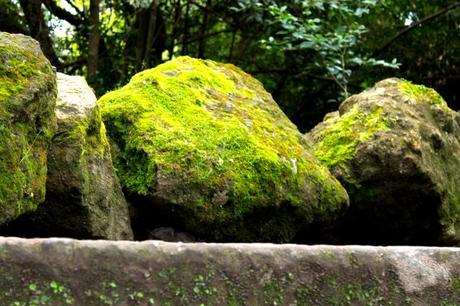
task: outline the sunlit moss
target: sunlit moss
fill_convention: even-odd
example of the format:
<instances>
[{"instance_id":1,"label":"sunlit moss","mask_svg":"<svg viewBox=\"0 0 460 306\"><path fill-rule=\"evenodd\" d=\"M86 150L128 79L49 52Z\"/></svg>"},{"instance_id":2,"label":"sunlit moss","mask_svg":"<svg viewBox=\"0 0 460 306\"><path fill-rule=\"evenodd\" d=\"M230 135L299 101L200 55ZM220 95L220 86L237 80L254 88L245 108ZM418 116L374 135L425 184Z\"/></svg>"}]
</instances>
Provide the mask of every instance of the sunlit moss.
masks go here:
<instances>
[{"instance_id":1,"label":"sunlit moss","mask_svg":"<svg viewBox=\"0 0 460 306\"><path fill-rule=\"evenodd\" d=\"M260 205L276 206L285 200L300 209L305 220L311 220L314 213L319 212L325 213L337 210L341 203L346 202L346 195L337 181L331 178L328 170L319 165L300 143L301 136L294 125L287 119L258 81L233 66L198 60L187 57L182 57L134 76L128 85L101 98L99 102L108 131L118 150L114 159L122 184L131 192L144 195L155 192L156 176L161 175L163 180L172 181L193 193L198 189L200 196L191 196L186 199L181 195L170 194L170 201L186 205L188 209L197 212L200 221L208 223L218 219L222 222L237 219ZM308 184L318 186L308 194L305 188ZM224 200L215 199L219 193ZM305 199L311 197L311 204Z\"/></svg>"},{"instance_id":2,"label":"sunlit moss","mask_svg":"<svg viewBox=\"0 0 460 306\"><path fill-rule=\"evenodd\" d=\"M426 87L422 85L418 85L412 84L410 81L404 80L400 82L399 81L398 86L402 93L410 97L415 100L419 101L423 101L427 102L431 104L442 104L447 105L443 98L434 90L430 88Z\"/></svg>"},{"instance_id":3,"label":"sunlit moss","mask_svg":"<svg viewBox=\"0 0 460 306\"><path fill-rule=\"evenodd\" d=\"M389 129L388 124L383 115L383 109L377 105L369 112L362 112L357 104L342 116L330 118L330 123L317 137L318 142L314 151L315 156L325 165L329 167L334 166L339 166L344 162L348 160L353 159L358 145L368 140L379 131L384 131Z\"/></svg>"}]
</instances>

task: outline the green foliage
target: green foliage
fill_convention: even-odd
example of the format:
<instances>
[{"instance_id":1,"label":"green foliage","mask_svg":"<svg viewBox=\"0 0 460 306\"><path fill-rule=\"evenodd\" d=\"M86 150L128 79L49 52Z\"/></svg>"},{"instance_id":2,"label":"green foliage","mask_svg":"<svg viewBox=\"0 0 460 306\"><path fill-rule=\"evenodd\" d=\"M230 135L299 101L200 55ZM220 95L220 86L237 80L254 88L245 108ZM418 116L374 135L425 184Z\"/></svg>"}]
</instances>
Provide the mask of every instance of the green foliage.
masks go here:
<instances>
[{"instance_id":1,"label":"green foliage","mask_svg":"<svg viewBox=\"0 0 460 306\"><path fill-rule=\"evenodd\" d=\"M263 41L268 47L280 48L286 51L300 51L312 56L315 60L306 62L302 70L308 72L317 67L324 71L324 76L332 78L341 89L344 96L348 96L348 85L353 69L357 66L370 65L397 68L398 66L395 58L392 62L374 59L360 49L362 35L367 32L367 28L362 23L360 19L363 15L368 14L376 4L377 0L355 1L330 1L316 0L314 1L293 1L288 5L271 4L268 8L273 19L273 35Z\"/></svg>"},{"instance_id":2,"label":"green foliage","mask_svg":"<svg viewBox=\"0 0 460 306\"><path fill-rule=\"evenodd\" d=\"M15 301L10 304L12 306L29 306L52 305L73 305L74 301L71 290L54 280L52 280L48 283L42 284L35 282L29 283L23 293L21 298Z\"/></svg>"},{"instance_id":3,"label":"green foliage","mask_svg":"<svg viewBox=\"0 0 460 306\"><path fill-rule=\"evenodd\" d=\"M11 33L27 33L26 27L22 18L17 18L21 16L21 11L19 6L16 1L6 0L0 0L0 30Z\"/></svg>"},{"instance_id":4,"label":"green foliage","mask_svg":"<svg viewBox=\"0 0 460 306\"><path fill-rule=\"evenodd\" d=\"M451 284L452 288L458 292L460 292L460 279L453 277L451 280Z\"/></svg>"},{"instance_id":5,"label":"green foliage","mask_svg":"<svg viewBox=\"0 0 460 306\"><path fill-rule=\"evenodd\" d=\"M341 1L311 0L307 1L265 0L210 1L206 0L124 0L120 1L102 1L100 7L100 42L97 77L92 85L99 95L127 83L132 75L147 68L153 67L176 56L187 55L237 64L261 80L290 118L302 130L312 127L328 112L336 109L345 95L358 92L373 85L377 81L394 75L437 89L453 109L460 108L457 84L460 64L460 40L456 39L460 22L458 6L423 23L426 17L436 14L451 4L443 0L387 0ZM89 22L89 1L76 1L74 10L55 0L50 0L74 17L69 18L44 9L46 18L55 30L52 36L55 48L62 63L61 70L69 74L85 74L88 51L88 31L92 26ZM0 11L9 13L2 21L22 26L26 23L16 1L4 0L0 2ZM0 30L9 30L8 26L0 22ZM406 32L406 28L417 22L422 22Z\"/></svg>"},{"instance_id":6,"label":"green foliage","mask_svg":"<svg viewBox=\"0 0 460 306\"><path fill-rule=\"evenodd\" d=\"M396 57L401 64L400 69L392 72L393 76L407 79L434 89L441 94L452 109L456 110L460 109L460 97L458 87L458 70L460 66L460 41L457 37L460 24L460 7L447 11L432 19L426 19L440 12L456 1L432 0L417 1L403 0L387 0L378 2L371 14L364 16L364 23L369 30L362 42L361 48L372 50L373 55L388 59ZM368 70L359 71L359 79L367 78L370 84L389 76L389 72L385 70L376 70L372 73ZM402 35L398 36L404 30L416 24L420 23ZM390 45L386 43L396 37Z\"/></svg>"}]
</instances>

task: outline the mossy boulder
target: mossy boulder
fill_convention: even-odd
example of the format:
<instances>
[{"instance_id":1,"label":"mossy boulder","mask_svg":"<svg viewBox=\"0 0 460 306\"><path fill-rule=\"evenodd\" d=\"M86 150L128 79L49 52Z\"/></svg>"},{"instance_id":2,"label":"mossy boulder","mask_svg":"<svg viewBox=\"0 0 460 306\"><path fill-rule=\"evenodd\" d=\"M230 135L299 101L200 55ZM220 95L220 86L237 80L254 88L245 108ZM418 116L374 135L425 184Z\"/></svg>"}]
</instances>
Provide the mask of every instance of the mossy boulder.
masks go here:
<instances>
[{"instance_id":1,"label":"mossy boulder","mask_svg":"<svg viewBox=\"0 0 460 306\"><path fill-rule=\"evenodd\" d=\"M336 241L350 243L419 244L458 244L460 236L460 117L458 113L450 109L440 95L433 90L420 85L415 85L407 81L392 78L379 82L372 89L351 97L344 101L337 112L327 115L324 121L306 135L307 139L313 141L315 155L344 185L350 196L350 209L338 225L338 229L333 235Z\"/></svg>"},{"instance_id":2,"label":"mossy boulder","mask_svg":"<svg viewBox=\"0 0 460 306\"><path fill-rule=\"evenodd\" d=\"M344 189L313 156L304 145L301 135L258 81L234 66L186 57L181 57L135 75L127 85L102 97L99 101L104 121L113 144L114 163L122 184L139 211L137 226L155 228L161 226L171 226L205 239L216 240L260 241L290 241L303 229L311 223L334 220L341 209L347 205L348 198Z\"/></svg>"},{"instance_id":3,"label":"mossy boulder","mask_svg":"<svg viewBox=\"0 0 460 306\"><path fill-rule=\"evenodd\" d=\"M47 147L54 132L55 124L54 108L56 99L56 78L51 65L44 56L39 46L38 42L27 36L9 34L0 32L0 225L5 223L28 211L36 209L38 205L44 201L47 169Z\"/></svg>"},{"instance_id":4,"label":"mossy boulder","mask_svg":"<svg viewBox=\"0 0 460 306\"><path fill-rule=\"evenodd\" d=\"M133 239L130 224L128 206L113 168L109 145L95 95L84 79L78 76L69 76L58 72L57 76L58 92L57 103L55 112L57 117L58 129L49 148L48 159L48 177L46 187L46 200L35 212L23 215L9 225L8 230L9 234L26 236L90 238L95 238L116 240L123 239Z\"/></svg>"}]
</instances>

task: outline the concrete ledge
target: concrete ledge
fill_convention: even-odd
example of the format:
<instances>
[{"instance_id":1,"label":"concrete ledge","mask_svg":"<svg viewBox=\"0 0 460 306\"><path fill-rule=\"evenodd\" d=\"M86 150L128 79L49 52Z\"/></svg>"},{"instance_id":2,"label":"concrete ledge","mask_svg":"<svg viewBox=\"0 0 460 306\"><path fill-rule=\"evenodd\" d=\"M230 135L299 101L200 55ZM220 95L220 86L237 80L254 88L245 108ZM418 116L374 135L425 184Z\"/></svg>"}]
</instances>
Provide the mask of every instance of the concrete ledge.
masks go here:
<instances>
[{"instance_id":1,"label":"concrete ledge","mask_svg":"<svg viewBox=\"0 0 460 306\"><path fill-rule=\"evenodd\" d=\"M34 239L0 238L0 297L1 305L229 305L460 305L460 248L395 247L274 245L270 244L190 244L149 241L142 242L82 241L67 239Z\"/></svg>"}]
</instances>

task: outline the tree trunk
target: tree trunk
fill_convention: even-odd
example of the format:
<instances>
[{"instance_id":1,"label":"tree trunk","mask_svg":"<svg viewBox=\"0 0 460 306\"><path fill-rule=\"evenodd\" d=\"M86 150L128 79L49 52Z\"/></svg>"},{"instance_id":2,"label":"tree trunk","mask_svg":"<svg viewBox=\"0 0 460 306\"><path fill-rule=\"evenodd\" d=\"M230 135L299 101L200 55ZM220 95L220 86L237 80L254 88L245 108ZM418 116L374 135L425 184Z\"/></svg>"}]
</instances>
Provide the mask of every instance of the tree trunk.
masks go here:
<instances>
[{"instance_id":1,"label":"tree trunk","mask_svg":"<svg viewBox=\"0 0 460 306\"><path fill-rule=\"evenodd\" d=\"M198 58L204 58L205 54L206 44L206 38L205 38L208 25L208 13L210 9L212 4L211 0L207 0L205 9L204 10L203 19L200 30L200 36L198 50Z\"/></svg>"},{"instance_id":2,"label":"tree trunk","mask_svg":"<svg viewBox=\"0 0 460 306\"><path fill-rule=\"evenodd\" d=\"M50 31L47 24L44 19L43 13L41 8L42 0L19 0L20 4L24 13L25 18L28 26L30 35L39 42L42 50L45 55L51 63L54 66L58 69L60 69L61 65L55 52L50 36Z\"/></svg>"},{"instance_id":3,"label":"tree trunk","mask_svg":"<svg viewBox=\"0 0 460 306\"><path fill-rule=\"evenodd\" d=\"M176 0L175 3L174 16L173 20L173 24L171 38L168 50L169 52L169 59L172 59L174 51L176 38L178 29L179 29L179 23L181 16L181 0Z\"/></svg>"},{"instance_id":4,"label":"tree trunk","mask_svg":"<svg viewBox=\"0 0 460 306\"><path fill-rule=\"evenodd\" d=\"M99 25L100 0L90 0L89 32L88 37L88 47L87 70L87 77L88 83L94 87L96 83L97 63L98 63L99 49L100 38Z\"/></svg>"},{"instance_id":5,"label":"tree trunk","mask_svg":"<svg viewBox=\"0 0 460 306\"><path fill-rule=\"evenodd\" d=\"M149 25L148 18L149 14L148 9L141 9L136 13L137 17L137 23L136 46L136 71L140 71L142 69L145 55L146 44L146 40L148 29L148 23Z\"/></svg>"},{"instance_id":6,"label":"tree trunk","mask_svg":"<svg viewBox=\"0 0 460 306\"><path fill-rule=\"evenodd\" d=\"M234 29L232 33L232 36L230 45L229 49L228 62L232 62L233 57L233 53L235 42L237 31L237 29Z\"/></svg>"},{"instance_id":7,"label":"tree trunk","mask_svg":"<svg viewBox=\"0 0 460 306\"><path fill-rule=\"evenodd\" d=\"M166 47L165 46L166 35L164 22L162 16L163 13L160 8L159 2L158 0L154 0L148 9L141 9L137 14L137 31L135 47L136 53L136 72L161 62L161 56Z\"/></svg>"},{"instance_id":8,"label":"tree trunk","mask_svg":"<svg viewBox=\"0 0 460 306\"><path fill-rule=\"evenodd\" d=\"M144 66L148 66L149 65L152 49L156 36L157 14L158 16L158 0L153 0L150 8L150 12L149 16L147 34L144 55Z\"/></svg>"},{"instance_id":9,"label":"tree trunk","mask_svg":"<svg viewBox=\"0 0 460 306\"><path fill-rule=\"evenodd\" d=\"M189 30L190 25L189 23L190 5L189 1L187 1L186 6L186 10L185 14L183 32L182 43L182 47L181 54L183 55L187 55L188 53L189 38L190 34Z\"/></svg>"}]
</instances>

